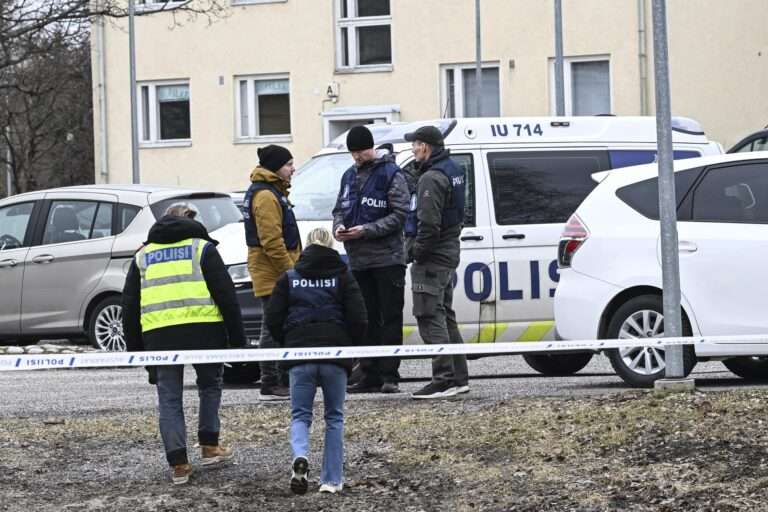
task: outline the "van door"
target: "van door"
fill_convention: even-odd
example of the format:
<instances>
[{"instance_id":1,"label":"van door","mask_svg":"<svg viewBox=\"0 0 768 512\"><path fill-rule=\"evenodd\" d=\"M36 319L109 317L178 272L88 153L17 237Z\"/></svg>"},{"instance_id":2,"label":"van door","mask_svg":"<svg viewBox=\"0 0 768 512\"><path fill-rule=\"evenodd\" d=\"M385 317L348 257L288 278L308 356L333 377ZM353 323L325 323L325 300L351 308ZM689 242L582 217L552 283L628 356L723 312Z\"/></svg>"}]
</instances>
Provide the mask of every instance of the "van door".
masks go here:
<instances>
[{"instance_id":1,"label":"van door","mask_svg":"<svg viewBox=\"0 0 768 512\"><path fill-rule=\"evenodd\" d=\"M496 322L497 342L554 340L553 299L559 276L557 265L557 246L565 222L596 184L591 178L592 173L609 169L608 152L602 148L560 150L489 150L484 153L488 163L493 209L492 216L495 258L497 262Z\"/></svg>"},{"instance_id":2,"label":"van door","mask_svg":"<svg viewBox=\"0 0 768 512\"><path fill-rule=\"evenodd\" d=\"M494 284L493 243L488 205L489 201L486 175L480 151L459 150L451 152L451 158L464 169L466 178L465 223L460 237L461 259L454 278L454 288L453 305L459 329L465 342L494 342L493 331L483 327L488 325L492 327L495 320L493 305L495 298ZM416 342L420 341L412 311L412 296L410 284L407 284L405 306L405 342ZM403 165L406 171L412 170L413 160Z\"/></svg>"}]
</instances>

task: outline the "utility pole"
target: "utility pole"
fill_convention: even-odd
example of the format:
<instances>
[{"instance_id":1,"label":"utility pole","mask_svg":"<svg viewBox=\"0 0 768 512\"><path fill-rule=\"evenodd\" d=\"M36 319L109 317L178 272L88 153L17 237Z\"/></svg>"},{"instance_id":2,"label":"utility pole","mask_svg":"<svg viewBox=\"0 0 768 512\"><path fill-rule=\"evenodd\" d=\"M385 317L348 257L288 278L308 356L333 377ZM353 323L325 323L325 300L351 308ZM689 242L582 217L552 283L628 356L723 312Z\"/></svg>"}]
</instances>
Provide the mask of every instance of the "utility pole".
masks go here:
<instances>
[{"instance_id":1,"label":"utility pole","mask_svg":"<svg viewBox=\"0 0 768 512\"><path fill-rule=\"evenodd\" d=\"M482 117L482 75L481 38L480 0L475 0L475 17L476 53L476 61L475 65L476 83L476 107L477 117Z\"/></svg>"},{"instance_id":2,"label":"utility pole","mask_svg":"<svg viewBox=\"0 0 768 512\"><path fill-rule=\"evenodd\" d=\"M131 129L132 180L132 184L140 184L140 173L138 147L137 97L136 74L135 39L135 0L129 0L129 33L130 89Z\"/></svg>"},{"instance_id":3,"label":"utility pole","mask_svg":"<svg viewBox=\"0 0 768 512\"><path fill-rule=\"evenodd\" d=\"M556 116L565 116L564 83L563 46L562 21L562 0L554 0L555 14L555 85L556 107Z\"/></svg>"}]
</instances>

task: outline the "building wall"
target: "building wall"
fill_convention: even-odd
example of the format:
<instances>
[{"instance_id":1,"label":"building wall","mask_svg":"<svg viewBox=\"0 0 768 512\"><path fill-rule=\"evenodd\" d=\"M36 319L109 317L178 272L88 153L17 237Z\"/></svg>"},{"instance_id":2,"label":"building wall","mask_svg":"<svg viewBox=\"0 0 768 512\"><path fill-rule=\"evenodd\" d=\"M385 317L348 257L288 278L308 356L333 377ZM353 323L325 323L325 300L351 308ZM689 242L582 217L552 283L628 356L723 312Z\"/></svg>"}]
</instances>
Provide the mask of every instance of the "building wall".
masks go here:
<instances>
[{"instance_id":1,"label":"building wall","mask_svg":"<svg viewBox=\"0 0 768 512\"><path fill-rule=\"evenodd\" d=\"M141 182L204 187L220 190L243 189L248 175L257 162L256 150L261 144L235 142L235 75L286 73L290 74L292 138L285 142L300 164L323 145L322 112L333 108L390 105L400 105L399 119L409 121L441 117L442 103L440 65L475 61L474 2L469 0L391 0L393 71L368 73L335 73L335 26L333 1L290 0L286 2L232 7L226 17L210 23L203 17L191 22L179 15L182 25L172 27L172 14L162 13L137 18L137 80L190 79L192 145L186 147L140 148ZM768 122L768 105L759 94L768 87L768 33L762 16L764 0L668 0L671 87L673 114L693 117L702 123L710 137L727 147ZM541 0L482 0L483 61L499 62L501 115L507 116L551 115L550 60L554 55L554 2ZM638 0L564 0L564 52L566 56L609 55L613 114L640 115L641 91L638 34ZM128 40L125 22L109 22L105 30L107 128L109 176L101 176L98 100L95 104L97 182L125 183L131 181ZM649 110L654 113L651 0L646 0ZM336 104L326 101L325 89L331 81L339 83L340 95ZM98 90L98 66L94 64L95 97Z\"/></svg>"}]
</instances>

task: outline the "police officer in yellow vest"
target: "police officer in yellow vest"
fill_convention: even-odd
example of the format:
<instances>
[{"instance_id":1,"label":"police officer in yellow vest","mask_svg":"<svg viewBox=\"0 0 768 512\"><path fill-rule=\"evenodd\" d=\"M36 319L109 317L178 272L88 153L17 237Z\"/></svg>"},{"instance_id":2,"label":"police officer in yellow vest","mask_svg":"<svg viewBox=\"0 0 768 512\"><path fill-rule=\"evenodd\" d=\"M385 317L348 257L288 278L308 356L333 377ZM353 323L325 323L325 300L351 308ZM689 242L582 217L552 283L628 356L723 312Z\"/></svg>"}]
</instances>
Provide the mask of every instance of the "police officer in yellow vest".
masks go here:
<instances>
[{"instance_id":1,"label":"police officer in yellow vest","mask_svg":"<svg viewBox=\"0 0 768 512\"><path fill-rule=\"evenodd\" d=\"M123 325L128 351L215 349L245 346L241 315L232 281L216 248L217 242L210 238L204 225L194 220L197 213L188 203L176 203L168 208L165 215L150 229L147 242L137 253L130 267L123 292ZM159 403L159 425L173 484L187 483L192 470L187 454L186 430L182 400L184 365L154 367ZM232 458L233 450L219 443L220 422L219 413L221 400L223 365L217 364L194 364L200 402L198 434L202 466L218 464Z\"/></svg>"}]
</instances>

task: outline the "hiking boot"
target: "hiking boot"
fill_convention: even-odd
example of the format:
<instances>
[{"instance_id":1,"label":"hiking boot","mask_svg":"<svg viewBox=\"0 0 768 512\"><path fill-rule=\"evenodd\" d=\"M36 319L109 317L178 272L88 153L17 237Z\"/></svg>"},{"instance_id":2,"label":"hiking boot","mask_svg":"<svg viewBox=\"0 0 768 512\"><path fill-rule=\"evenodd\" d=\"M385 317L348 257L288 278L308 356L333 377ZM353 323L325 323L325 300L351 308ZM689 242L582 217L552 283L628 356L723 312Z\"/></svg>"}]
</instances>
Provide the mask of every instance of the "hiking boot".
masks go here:
<instances>
[{"instance_id":1,"label":"hiking boot","mask_svg":"<svg viewBox=\"0 0 768 512\"><path fill-rule=\"evenodd\" d=\"M414 399L434 399L451 397L458 394L458 388L449 382L431 382L410 396Z\"/></svg>"},{"instance_id":2,"label":"hiking boot","mask_svg":"<svg viewBox=\"0 0 768 512\"><path fill-rule=\"evenodd\" d=\"M341 492L343 488L343 484L337 485L326 483L320 485L319 492L322 493L326 493L335 494Z\"/></svg>"},{"instance_id":3,"label":"hiking boot","mask_svg":"<svg viewBox=\"0 0 768 512\"><path fill-rule=\"evenodd\" d=\"M307 492L308 486L308 481L309 467L308 460L304 457L297 457L292 464L292 475L290 483L291 491L295 494L303 495Z\"/></svg>"},{"instance_id":4,"label":"hiking boot","mask_svg":"<svg viewBox=\"0 0 768 512\"><path fill-rule=\"evenodd\" d=\"M192 465L185 463L171 466L171 473L172 483L175 485L179 485L186 484L189 480L189 478L193 471Z\"/></svg>"},{"instance_id":5,"label":"hiking boot","mask_svg":"<svg viewBox=\"0 0 768 512\"><path fill-rule=\"evenodd\" d=\"M207 466L217 464L227 461L233 458L234 454L232 447L226 447L221 445L213 446L209 446L201 445L201 466Z\"/></svg>"},{"instance_id":6,"label":"hiking boot","mask_svg":"<svg viewBox=\"0 0 768 512\"><path fill-rule=\"evenodd\" d=\"M385 394L389 394L400 393L400 390L397 383L387 382L381 386L380 392Z\"/></svg>"},{"instance_id":7,"label":"hiking boot","mask_svg":"<svg viewBox=\"0 0 768 512\"><path fill-rule=\"evenodd\" d=\"M290 400L290 395L289 390L287 387L276 385L272 386L266 385L268 386L262 385L259 396L259 400L264 401L275 401Z\"/></svg>"}]
</instances>

